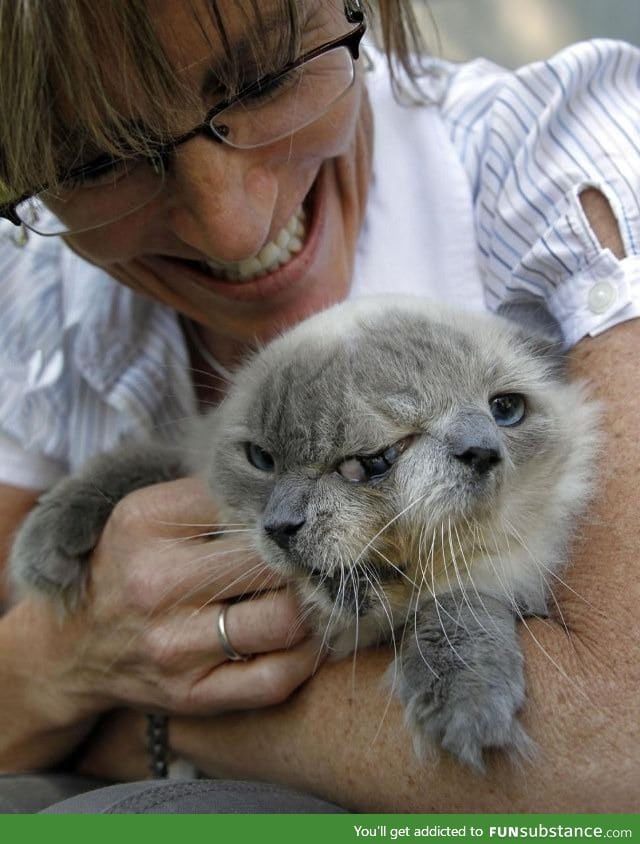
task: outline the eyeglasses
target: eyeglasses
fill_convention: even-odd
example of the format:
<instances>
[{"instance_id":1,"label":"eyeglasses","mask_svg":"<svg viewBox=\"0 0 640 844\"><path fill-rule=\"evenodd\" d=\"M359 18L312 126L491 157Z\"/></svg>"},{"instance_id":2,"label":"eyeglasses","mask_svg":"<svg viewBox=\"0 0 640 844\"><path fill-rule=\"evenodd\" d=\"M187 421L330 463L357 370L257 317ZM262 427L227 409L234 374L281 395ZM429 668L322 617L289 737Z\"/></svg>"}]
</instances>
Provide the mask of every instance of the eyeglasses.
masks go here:
<instances>
[{"instance_id":1,"label":"eyeglasses","mask_svg":"<svg viewBox=\"0 0 640 844\"><path fill-rule=\"evenodd\" d=\"M264 75L243 89L235 96L213 107L198 126L162 145L150 156L135 156L120 158L104 155L64 175L59 186L42 189L0 208L0 216L39 234L47 236L84 232L119 220L149 204L163 190L169 158L177 147L200 135L238 149L252 149L272 144L303 129L321 118L350 90L356 77L355 65L360 53L360 43L366 30L366 20L358 0L351 0L343 6L347 21L356 25L355 29L304 54L274 73Z\"/></svg>"}]
</instances>

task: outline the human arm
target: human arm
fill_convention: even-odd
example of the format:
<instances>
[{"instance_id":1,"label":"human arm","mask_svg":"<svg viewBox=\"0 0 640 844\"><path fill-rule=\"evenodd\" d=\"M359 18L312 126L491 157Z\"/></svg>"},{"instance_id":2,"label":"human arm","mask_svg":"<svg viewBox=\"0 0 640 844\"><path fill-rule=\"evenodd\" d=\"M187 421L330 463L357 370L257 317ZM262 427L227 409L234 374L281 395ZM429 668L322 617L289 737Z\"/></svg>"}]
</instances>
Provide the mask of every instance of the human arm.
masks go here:
<instances>
[{"instance_id":1,"label":"human arm","mask_svg":"<svg viewBox=\"0 0 640 844\"><path fill-rule=\"evenodd\" d=\"M206 543L201 525L215 522L215 509L201 482L187 479L142 489L126 497L114 511L93 554L87 597L78 611L60 619L47 603L25 598L2 618L0 670L3 682L0 705L5 728L0 738L0 771L18 771L53 766L69 754L102 713L117 707L132 706L141 711L176 711L198 714L266 705L281 701L309 675L318 661L318 645L307 639L304 627L295 625L298 611L292 596L282 589L230 607L226 617L229 634L236 648L261 652L251 663L229 664L222 653L215 626L221 600L281 585L233 538Z\"/></svg>"},{"instance_id":2,"label":"human arm","mask_svg":"<svg viewBox=\"0 0 640 844\"><path fill-rule=\"evenodd\" d=\"M24 602L0 617L0 709L3 725L0 734L0 771L38 767L52 759L58 759L85 734L88 725L82 719L69 719L65 714L66 705L56 696L61 685L59 676L64 653L68 646L68 637L50 612L32 602ZM36 491L0 484L0 560L6 559L12 536L16 526L34 505L38 495ZM2 604L9 605L6 584L2 577Z\"/></svg>"}]
</instances>

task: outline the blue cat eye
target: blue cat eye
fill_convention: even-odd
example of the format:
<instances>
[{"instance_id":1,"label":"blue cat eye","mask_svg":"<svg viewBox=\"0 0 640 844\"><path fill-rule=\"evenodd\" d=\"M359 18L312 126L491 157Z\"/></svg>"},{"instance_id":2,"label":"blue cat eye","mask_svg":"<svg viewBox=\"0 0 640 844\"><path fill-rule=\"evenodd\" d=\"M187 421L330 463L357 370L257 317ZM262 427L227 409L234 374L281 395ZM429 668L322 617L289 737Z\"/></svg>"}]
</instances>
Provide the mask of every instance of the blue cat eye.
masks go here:
<instances>
[{"instance_id":1,"label":"blue cat eye","mask_svg":"<svg viewBox=\"0 0 640 844\"><path fill-rule=\"evenodd\" d=\"M258 470L266 472L272 472L275 466L274 458L267 452L255 443L246 443L245 447L245 451L248 461Z\"/></svg>"},{"instance_id":2,"label":"blue cat eye","mask_svg":"<svg viewBox=\"0 0 640 844\"><path fill-rule=\"evenodd\" d=\"M496 424L501 427L511 427L517 425L523 420L526 410L526 403L524 397L520 394L513 393L496 396L490 400L490 409Z\"/></svg>"}]
</instances>

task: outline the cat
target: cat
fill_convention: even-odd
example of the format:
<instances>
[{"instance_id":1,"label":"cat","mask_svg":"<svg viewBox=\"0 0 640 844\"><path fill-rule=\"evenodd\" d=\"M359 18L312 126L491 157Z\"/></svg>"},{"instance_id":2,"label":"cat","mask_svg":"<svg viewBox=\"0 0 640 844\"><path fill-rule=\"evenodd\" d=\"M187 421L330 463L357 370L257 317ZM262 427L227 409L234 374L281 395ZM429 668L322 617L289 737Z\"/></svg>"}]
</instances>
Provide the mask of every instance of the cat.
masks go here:
<instances>
[{"instance_id":1,"label":"cat","mask_svg":"<svg viewBox=\"0 0 640 844\"><path fill-rule=\"evenodd\" d=\"M305 321L268 344L238 371L221 405L197 422L182 445L132 444L92 460L81 474L67 478L44 495L18 532L10 558L11 576L22 590L36 590L70 606L81 598L87 559L115 503L134 488L204 471L222 520L252 526L252 543L265 563L295 582L304 607L336 656L393 639L398 651L390 672L418 753L439 745L475 771L484 770L484 750L499 747L515 756L530 756L533 745L517 718L525 703L525 683L517 620L528 614L547 615L554 578L566 561L568 545L592 489L597 442L597 410L581 384L567 383L558 345L496 316L458 312L422 299L373 297L335 306Z\"/></svg>"}]
</instances>

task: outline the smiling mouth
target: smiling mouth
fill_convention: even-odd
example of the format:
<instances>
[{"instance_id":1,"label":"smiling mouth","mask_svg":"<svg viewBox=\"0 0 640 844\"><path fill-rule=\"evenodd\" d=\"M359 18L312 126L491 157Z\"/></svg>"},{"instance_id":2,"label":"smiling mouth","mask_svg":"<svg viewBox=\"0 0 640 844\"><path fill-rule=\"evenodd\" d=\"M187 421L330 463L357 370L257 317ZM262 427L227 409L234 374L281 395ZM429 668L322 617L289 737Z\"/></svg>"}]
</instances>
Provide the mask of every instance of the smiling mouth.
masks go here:
<instances>
[{"instance_id":1,"label":"smiling mouth","mask_svg":"<svg viewBox=\"0 0 640 844\"><path fill-rule=\"evenodd\" d=\"M264 245L257 254L236 262L228 262L212 257L198 260L182 259L184 263L210 276L213 280L221 282L230 282L236 285L258 281L287 266L305 249L313 223L316 188L315 182L302 202L295 210L289 219L273 240Z\"/></svg>"},{"instance_id":2,"label":"smiling mouth","mask_svg":"<svg viewBox=\"0 0 640 844\"><path fill-rule=\"evenodd\" d=\"M273 272L289 263L295 255L302 251L307 235L307 215L303 203L297 209L275 239L267 243L257 255L245 259L239 262L224 262L213 258L197 262L198 267L202 270L213 274L218 277L236 282L252 281Z\"/></svg>"}]
</instances>

